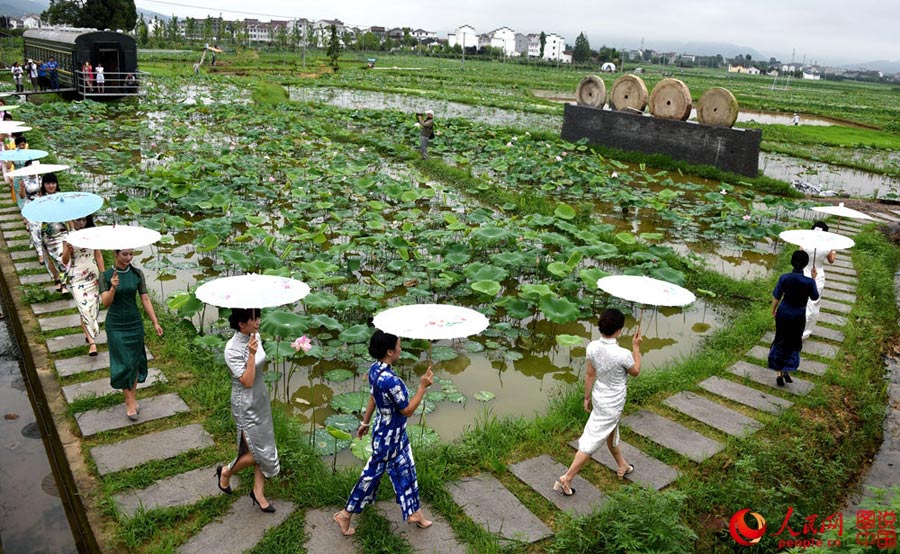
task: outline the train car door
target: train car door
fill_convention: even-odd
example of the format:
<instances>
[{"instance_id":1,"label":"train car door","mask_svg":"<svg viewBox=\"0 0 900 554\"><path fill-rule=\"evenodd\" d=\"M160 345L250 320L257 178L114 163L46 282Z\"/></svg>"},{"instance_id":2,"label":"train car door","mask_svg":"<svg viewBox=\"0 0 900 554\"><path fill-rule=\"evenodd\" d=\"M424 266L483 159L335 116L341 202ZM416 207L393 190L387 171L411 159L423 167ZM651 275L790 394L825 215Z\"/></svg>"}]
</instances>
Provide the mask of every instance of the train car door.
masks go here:
<instances>
[{"instance_id":1,"label":"train car door","mask_svg":"<svg viewBox=\"0 0 900 554\"><path fill-rule=\"evenodd\" d=\"M98 62L102 64L106 78L106 92L120 92L124 76L121 73L122 62L121 49L119 44L114 42L98 42L94 44L92 57L94 67Z\"/></svg>"}]
</instances>

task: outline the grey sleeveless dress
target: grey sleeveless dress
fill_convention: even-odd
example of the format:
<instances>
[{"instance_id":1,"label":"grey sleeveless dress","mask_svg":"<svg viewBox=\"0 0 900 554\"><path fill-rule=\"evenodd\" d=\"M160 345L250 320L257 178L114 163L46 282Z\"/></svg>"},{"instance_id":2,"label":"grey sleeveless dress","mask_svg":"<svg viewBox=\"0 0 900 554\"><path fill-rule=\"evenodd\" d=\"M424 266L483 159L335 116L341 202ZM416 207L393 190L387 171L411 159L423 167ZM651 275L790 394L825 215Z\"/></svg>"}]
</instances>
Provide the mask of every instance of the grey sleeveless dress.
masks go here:
<instances>
[{"instance_id":1,"label":"grey sleeveless dress","mask_svg":"<svg viewBox=\"0 0 900 554\"><path fill-rule=\"evenodd\" d=\"M227 342L224 352L225 360L232 374L232 391L231 398L232 414L237 427L237 438L238 454L231 466L248 448L266 479L279 474L280 468L274 433L270 402L263 376L265 368L265 353L261 339L256 354L256 375L252 387L246 387L238 381L245 371L249 354L248 347L250 336L238 332ZM241 440L242 434L246 441L246 448Z\"/></svg>"}]
</instances>

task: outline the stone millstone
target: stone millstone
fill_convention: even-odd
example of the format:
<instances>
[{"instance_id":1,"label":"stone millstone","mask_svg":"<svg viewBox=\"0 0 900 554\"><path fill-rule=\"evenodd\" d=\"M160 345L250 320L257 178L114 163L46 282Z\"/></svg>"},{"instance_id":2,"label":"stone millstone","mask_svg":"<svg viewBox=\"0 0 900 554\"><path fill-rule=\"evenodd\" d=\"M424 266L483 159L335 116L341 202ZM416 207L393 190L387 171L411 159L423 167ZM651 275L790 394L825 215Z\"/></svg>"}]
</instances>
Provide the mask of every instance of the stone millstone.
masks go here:
<instances>
[{"instance_id":1,"label":"stone millstone","mask_svg":"<svg viewBox=\"0 0 900 554\"><path fill-rule=\"evenodd\" d=\"M649 92L643 80L639 77L635 75L624 75L615 81L611 89L609 100L611 109L621 111L643 112L646 107L649 100Z\"/></svg>"},{"instance_id":2,"label":"stone millstone","mask_svg":"<svg viewBox=\"0 0 900 554\"><path fill-rule=\"evenodd\" d=\"M576 88L576 98L578 105L596 108L602 108L606 101L606 87L604 81L598 76L594 75L590 75L583 78Z\"/></svg>"},{"instance_id":3,"label":"stone millstone","mask_svg":"<svg viewBox=\"0 0 900 554\"><path fill-rule=\"evenodd\" d=\"M702 124L726 127L732 127L737 119L739 110L737 101L735 97L729 90L719 87L713 87L705 92L698 101L697 116L698 122Z\"/></svg>"},{"instance_id":4,"label":"stone millstone","mask_svg":"<svg viewBox=\"0 0 900 554\"><path fill-rule=\"evenodd\" d=\"M649 112L658 118L686 121L690 115L692 108L692 101L689 89L683 81L671 78L665 78L655 86L650 96L649 103Z\"/></svg>"},{"instance_id":5,"label":"stone millstone","mask_svg":"<svg viewBox=\"0 0 900 554\"><path fill-rule=\"evenodd\" d=\"M508 490L495 478L491 474L483 473L476 476L464 478L449 484L448 489L453 499L471 520L489 531L505 538L532 543L552 535L552 531L539 519L533 514Z\"/></svg>"}]
</instances>

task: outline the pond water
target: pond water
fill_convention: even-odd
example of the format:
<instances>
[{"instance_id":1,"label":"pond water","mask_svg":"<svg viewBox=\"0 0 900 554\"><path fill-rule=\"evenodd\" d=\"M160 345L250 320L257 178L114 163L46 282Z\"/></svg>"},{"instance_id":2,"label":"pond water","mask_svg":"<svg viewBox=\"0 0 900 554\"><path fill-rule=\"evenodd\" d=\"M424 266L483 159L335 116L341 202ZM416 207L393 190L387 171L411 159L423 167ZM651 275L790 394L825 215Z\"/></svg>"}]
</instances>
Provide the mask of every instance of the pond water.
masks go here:
<instances>
[{"instance_id":1,"label":"pond water","mask_svg":"<svg viewBox=\"0 0 900 554\"><path fill-rule=\"evenodd\" d=\"M782 154L761 152L759 165L760 171L766 176L788 182L798 179L818 185L825 189L842 192L854 197L876 198L885 197L888 193L900 194L900 179L878 174L789 156Z\"/></svg>"},{"instance_id":2,"label":"pond water","mask_svg":"<svg viewBox=\"0 0 900 554\"><path fill-rule=\"evenodd\" d=\"M344 108L356 109L395 110L409 112L411 119L415 113L431 109L435 111L437 118L464 118L489 125L519 127L526 129L560 133L563 119L558 115L541 114L475 105L409 95L327 87L303 87L290 89L290 99L305 102L322 102Z\"/></svg>"}]
</instances>

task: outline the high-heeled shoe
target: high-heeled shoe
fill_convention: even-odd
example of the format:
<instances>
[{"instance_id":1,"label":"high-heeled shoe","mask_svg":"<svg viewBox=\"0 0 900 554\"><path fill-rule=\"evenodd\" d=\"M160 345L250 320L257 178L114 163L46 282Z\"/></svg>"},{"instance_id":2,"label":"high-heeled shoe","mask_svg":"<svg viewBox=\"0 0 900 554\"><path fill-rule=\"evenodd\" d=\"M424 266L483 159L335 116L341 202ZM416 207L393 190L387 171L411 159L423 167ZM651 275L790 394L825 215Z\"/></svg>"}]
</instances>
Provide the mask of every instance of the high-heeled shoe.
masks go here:
<instances>
[{"instance_id":1,"label":"high-heeled shoe","mask_svg":"<svg viewBox=\"0 0 900 554\"><path fill-rule=\"evenodd\" d=\"M271 501L266 507L262 507L255 496L254 492L255 491L251 490L249 495L253 503L258 506L261 511L268 513L274 513L276 510Z\"/></svg>"},{"instance_id":2,"label":"high-heeled shoe","mask_svg":"<svg viewBox=\"0 0 900 554\"><path fill-rule=\"evenodd\" d=\"M230 485L226 487L221 487L221 478L223 467L222 465L217 466L215 474L217 479L216 483L220 491L226 494L232 495L232 489Z\"/></svg>"},{"instance_id":3,"label":"high-heeled shoe","mask_svg":"<svg viewBox=\"0 0 900 554\"><path fill-rule=\"evenodd\" d=\"M424 518L423 514L420 519L412 520L414 519L408 518L406 520L408 524L414 524L418 527L422 529L427 529L433 525L433 521L428 520Z\"/></svg>"},{"instance_id":4,"label":"high-heeled shoe","mask_svg":"<svg viewBox=\"0 0 900 554\"><path fill-rule=\"evenodd\" d=\"M553 486L553 490L562 494L565 496L571 496L575 494L575 489L571 488L569 484L565 483L560 479L558 479Z\"/></svg>"}]
</instances>

